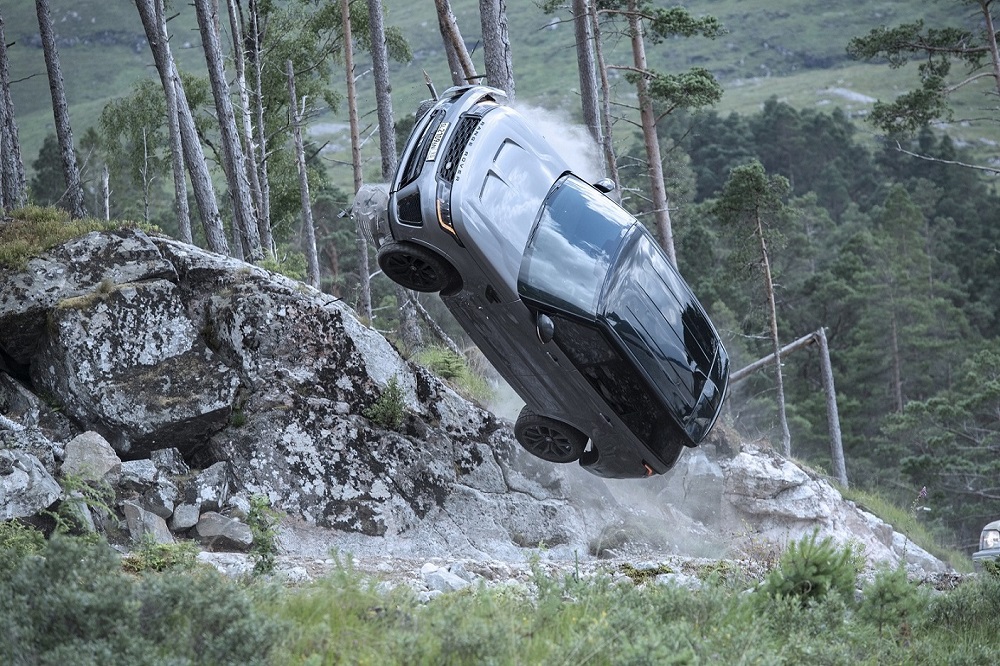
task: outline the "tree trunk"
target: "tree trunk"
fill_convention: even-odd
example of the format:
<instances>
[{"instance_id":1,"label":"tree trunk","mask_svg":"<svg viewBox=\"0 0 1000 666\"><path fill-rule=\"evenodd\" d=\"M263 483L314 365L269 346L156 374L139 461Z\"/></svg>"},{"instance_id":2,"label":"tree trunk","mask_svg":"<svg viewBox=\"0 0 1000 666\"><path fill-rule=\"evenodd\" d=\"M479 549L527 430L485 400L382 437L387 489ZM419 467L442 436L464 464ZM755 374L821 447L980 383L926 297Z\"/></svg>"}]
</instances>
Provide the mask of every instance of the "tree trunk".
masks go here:
<instances>
[{"instance_id":1,"label":"tree trunk","mask_svg":"<svg viewBox=\"0 0 1000 666\"><path fill-rule=\"evenodd\" d=\"M0 189L0 205L5 210L23 207L26 202L26 181L20 147L18 130L10 88L9 68L3 18L0 14L0 172L3 176L3 185Z\"/></svg>"},{"instance_id":2,"label":"tree trunk","mask_svg":"<svg viewBox=\"0 0 1000 666\"><path fill-rule=\"evenodd\" d=\"M845 488L849 487L843 448L841 431L831 359L825 329L821 327L816 334L819 342L820 352L821 371L827 405L828 426L833 472L839 483Z\"/></svg>"},{"instance_id":3,"label":"tree trunk","mask_svg":"<svg viewBox=\"0 0 1000 666\"><path fill-rule=\"evenodd\" d=\"M147 142L147 128L143 127L142 131L143 141L143 161L141 170L143 197L143 222L148 225L149 221L150 195L152 180L150 173L149 163L150 159Z\"/></svg>"},{"instance_id":4,"label":"tree trunk","mask_svg":"<svg viewBox=\"0 0 1000 666\"><path fill-rule=\"evenodd\" d=\"M260 214L263 196L257 166L257 156L246 77L244 34L242 16L237 0L227 0L227 6L233 43L233 53L236 72L236 82L240 99L242 127L242 144L245 150L244 172L248 178L259 236L264 254L273 259L275 254L272 232L268 221Z\"/></svg>"},{"instance_id":5,"label":"tree trunk","mask_svg":"<svg viewBox=\"0 0 1000 666\"><path fill-rule=\"evenodd\" d=\"M225 171L233 205L234 222L239 228L245 247L246 258L252 262L261 260L263 256L259 231L246 177L246 163L236 126L235 116L224 69L219 35L217 6L213 0L195 0L196 12L220 129Z\"/></svg>"},{"instance_id":6,"label":"tree trunk","mask_svg":"<svg viewBox=\"0 0 1000 666\"><path fill-rule=\"evenodd\" d=\"M591 136L597 145L601 145L601 129L597 87L597 78L591 22L588 6L590 0L572 0L572 6L582 110L585 124Z\"/></svg>"},{"instance_id":7,"label":"tree trunk","mask_svg":"<svg viewBox=\"0 0 1000 666\"><path fill-rule=\"evenodd\" d=\"M382 0L368 0L368 7L374 82L379 130L379 144L381 160L381 175L383 180L388 182L393 177L397 164L394 115L391 93L392 89L390 80Z\"/></svg>"},{"instance_id":8,"label":"tree trunk","mask_svg":"<svg viewBox=\"0 0 1000 666\"><path fill-rule=\"evenodd\" d=\"M782 368L780 353L781 349L779 340L774 289L769 258L764 233L762 221L758 213L756 220L756 232L759 240L769 312L769 321L772 345L775 358L775 372L779 415L779 419L782 430L782 443L784 455L788 458L791 454L790 447L790 434L787 421Z\"/></svg>"},{"instance_id":9,"label":"tree trunk","mask_svg":"<svg viewBox=\"0 0 1000 666\"><path fill-rule=\"evenodd\" d=\"M214 252L226 255L230 252L209 171L183 86L174 63L163 18L162 0L134 0L165 92L168 86L173 88L177 106L179 128L184 156L209 249Z\"/></svg>"},{"instance_id":10,"label":"tree trunk","mask_svg":"<svg viewBox=\"0 0 1000 666\"><path fill-rule=\"evenodd\" d=\"M369 21L371 42L371 50L379 131L382 179L387 182L391 181L397 167L398 160L396 150L394 117L392 102L382 0L368 0ZM404 347L409 350L416 350L424 345L415 312L406 289L396 283L394 288L399 314L399 335Z\"/></svg>"},{"instance_id":11,"label":"tree trunk","mask_svg":"<svg viewBox=\"0 0 1000 666\"><path fill-rule=\"evenodd\" d=\"M360 142L356 92L354 76L353 51L349 0L341 0L345 66L351 143L354 193L356 194L363 184L360 150ZM356 224L356 232L359 266L360 305L362 314L370 325L373 319L371 300L368 244L361 228Z\"/></svg>"},{"instance_id":12,"label":"tree trunk","mask_svg":"<svg viewBox=\"0 0 1000 666\"><path fill-rule=\"evenodd\" d=\"M452 12L449 0L435 0L435 5L438 17L439 24L446 50L449 55L450 65L453 57L457 62L458 67L452 67L452 77L454 85L467 85L476 82L479 78L458 27L456 18Z\"/></svg>"},{"instance_id":13,"label":"tree trunk","mask_svg":"<svg viewBox=\"0 0 1000 666\"><path fill-rule=\"evenodd\" d=\"M603 54L602 40L598 13L594 2L588 2L588 9L593 37L594 51L601 90L601 147L605 165L605 174L615 182L615 190L608 194L620 204L622 199L621 189L616 157L613 146L611 116L611 96L610 85L607 73L607 68Z\"/></svg>"},{"instance_id":14,"label":"tree trunk","mask_svg":"<svg viewBox=\"0 0 1000 666\"><path fill-rule=\"evenodd\" d=\"M487 82L490 86L504 90L511 101L513 101L515 91L512 58L506 12L506 0L479 0Z\"/></svg>"},{"instance_id":15,"label":"tree trunk","mask_svg":"<svg viewBox=\"0 0 1000 666\"><path fill-rule=\"evenodd\" d=\"M181 239L185 243L193 243L190 214L184 168L184 158L177 104L177 94L173 85L164 85L169 140L170 144L172 174L173 178L175 212ZM154 8L155 18L155 23L159 28L161 42L167 44L169 37L167 33L162 0L155 0Z\"/></svg>"},{"instance_id":16,"label":"tree trunk","mask_svg":"<svg viewBox=\"0 0 1000 666\"><path fill-rule=\"evenodd\" d=\"M102 173L102 186L103 218L106 222L110 220L110 195L109 172L108 166L105 163Z\"/></svg>"},{"instance_id":17,"label":"tree trunk","mask_svg":"<svg viewBox=\"0 0 1000 666\"><path fill-rule=\"evenodd\" d=\"M901 355L898 336L898 321L894 305L890 308L890 350L892 362L892 394L896 413L902 413L904 406L904 400L902 386L902 366Z\"/></svg>"},{"instance_id":18,"label":"tree trunk","mask_svg":"<svg viewBox=\"0 0 1000 666\"><path fill-rule=\"evenodd\" d=\"M312 213L307 171L301 127L301 116L298 110L298 104L295 87L293 62L289 58L286 62L286 72L288 83L291 116L298 170L302 211L302 234L304 238L307 262L307 283L316 289L320 289L320 276L314 223Z\"/></svg>"},{"instance_id":19,"label":"tree trunk","mask_svg":"<svg viewBox=\"0 0 1000 666\"><path fill-rule=\"evenodd\" d=\"M662 162L656 129L656 121L648 81L643 73L648 71L645 52L642 25L638 12L636 0L628 0L628 15L635 68L639 73L636 83L644 141L647 154L647 165L653 209L659 241L671 263L677 267L671 224L664 180Z\"/></svg>"},{"instance_id":20,"label":"tree trunk","mask_svg":"<svg viewBox=\"0 0 1000 666\"><path fill-rule=\"evenodd\" d=\"M254 83L254 100L253 105L256 118L257 145L260 152L260 156L255 166L261 190L260 208L258 212L261 222L267 229L271 229L270 206L270 194L268 170L268 158L266 128L264 122L264 109L262 88L263 70L263 51L262 46L265 28L261 24L259 9L257 0L248 0L248 10L250 18L250 31L249 35L250 47L249 54L253 63Z\"/></svg>"},{"instance_id":21,"label":"tree trunk","mask_svg":"<svg viewBox=\"0 0 1000 666\"><path fill-rule=\"evenodd\" d=\"M997 94L1000 95L1000 50L997 43L996 32L990 7L992 0L978 0L984 16L985 28L984 32L990 54L992 73Z\"/></svg>"},{"instance_id":22,"label":"tree trunk","mask_svg":"<svg viewBox=\"0 0 1000 666\"><path fill-rule=\"evenodd\" d=\"M74 219L85 218L84 194L76 159L70 119L48 0L35 0L36 12L46 65L53 110L56 133L59 145L66 188L65 199L67 208Z\"/></svg>"}]
</instances>

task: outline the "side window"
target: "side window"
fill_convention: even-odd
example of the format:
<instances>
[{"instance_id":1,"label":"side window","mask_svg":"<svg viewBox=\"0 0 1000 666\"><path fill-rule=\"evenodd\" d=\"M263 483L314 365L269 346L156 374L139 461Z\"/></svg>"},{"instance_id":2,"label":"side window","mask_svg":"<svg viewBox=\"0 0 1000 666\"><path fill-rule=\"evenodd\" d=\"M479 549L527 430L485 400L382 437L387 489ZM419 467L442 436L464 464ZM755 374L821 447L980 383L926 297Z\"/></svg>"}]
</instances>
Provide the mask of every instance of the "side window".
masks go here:
<instances>
[{"instance_id":1,"label":"side window","mask_svg":"<svg viewBox=\"0 0 1000 666\"><path fill-rule=\"evenodd\" d=\"M635 436L642 441L666 461L672 461L682 445L680 430L651 392L647 384L635 368L633 363L620 352L597 327L584 325L563 317L555 316L555 341L592 387L604 400Z\"/></svg>"}]
</instances>

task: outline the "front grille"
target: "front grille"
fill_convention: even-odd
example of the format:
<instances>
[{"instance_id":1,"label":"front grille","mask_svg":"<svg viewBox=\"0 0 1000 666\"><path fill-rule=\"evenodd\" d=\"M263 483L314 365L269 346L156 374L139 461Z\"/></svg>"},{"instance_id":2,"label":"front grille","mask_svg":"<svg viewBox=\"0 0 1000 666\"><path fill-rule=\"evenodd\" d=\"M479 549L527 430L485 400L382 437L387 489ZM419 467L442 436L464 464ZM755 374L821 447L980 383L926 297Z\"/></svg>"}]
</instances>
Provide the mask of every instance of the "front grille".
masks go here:
<instances>
[{"instance_id":1,"label":"front grille","mask_svg":"<svg viewBox=\"0 0 1000 666\"><path fill-rule=\"evenodd\" d=\"M439 174L440 178L449 183L454 181L460 159L477 126L481 120L479 116L464 115L459 122L458 126L454 131L452 139L440 161Z\"/></svg>"}]
</instances>

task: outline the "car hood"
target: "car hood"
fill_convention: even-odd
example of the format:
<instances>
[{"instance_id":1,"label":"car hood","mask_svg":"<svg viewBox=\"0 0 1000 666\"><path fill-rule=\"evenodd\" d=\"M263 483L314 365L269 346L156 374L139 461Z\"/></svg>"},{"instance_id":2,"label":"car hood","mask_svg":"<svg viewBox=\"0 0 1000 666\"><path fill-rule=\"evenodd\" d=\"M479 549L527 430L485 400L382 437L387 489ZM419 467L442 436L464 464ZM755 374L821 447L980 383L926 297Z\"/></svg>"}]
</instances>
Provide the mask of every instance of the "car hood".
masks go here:
<instances>
[{"instance_id":1,"label":"car hood","mask_svg":"<svg viewBox=\"0 0 1000 666\"><path fill-rule=\"evenodd\" d=\"M509 113L505 107L499 107L484 116L466 150L452 188L452 210L456 231L480 262L499 274L508 299L516 298L516 282L528 237L544 200L553 184L569 167L548 143L539 140L538 134L526 127L519 116Z\"/></svg>"}]
</instances>

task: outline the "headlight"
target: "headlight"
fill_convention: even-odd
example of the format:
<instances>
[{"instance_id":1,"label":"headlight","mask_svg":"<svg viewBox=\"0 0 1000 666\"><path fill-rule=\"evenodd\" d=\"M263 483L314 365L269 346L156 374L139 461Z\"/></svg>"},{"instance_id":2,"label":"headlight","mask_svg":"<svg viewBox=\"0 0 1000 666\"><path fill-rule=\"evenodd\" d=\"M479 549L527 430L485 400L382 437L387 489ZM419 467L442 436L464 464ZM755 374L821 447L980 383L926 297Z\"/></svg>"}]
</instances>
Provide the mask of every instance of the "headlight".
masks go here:
<instances>
[{"instance_id":1,"label":"headlight","mask_svg":"<svg viewBox=\"0 0 1000 666\"><path fill-rule=\"evenodd\" d=\"M439 226L456 240L459 245L465 247L455 230L453 225L451 211L451 184L444 181L439 181L437 189L436 210Z\"/></svg>"},{"instance_id":2,"label":"headlight","mask_svg":"<svg viewBox=\"0 0 1000 666\"><path fill-rule=\"evenodd\" d=\"M981 537L981 545L980 550L988 550L1000 547L1000 530L994 529L987 529L982 532Z\"/></svg>"}]
</instances>

